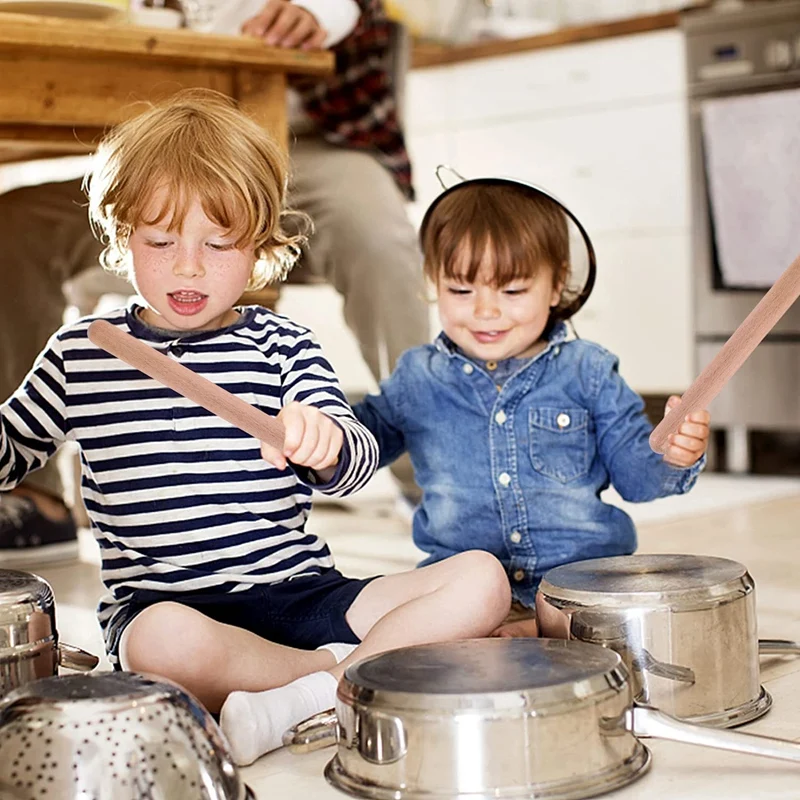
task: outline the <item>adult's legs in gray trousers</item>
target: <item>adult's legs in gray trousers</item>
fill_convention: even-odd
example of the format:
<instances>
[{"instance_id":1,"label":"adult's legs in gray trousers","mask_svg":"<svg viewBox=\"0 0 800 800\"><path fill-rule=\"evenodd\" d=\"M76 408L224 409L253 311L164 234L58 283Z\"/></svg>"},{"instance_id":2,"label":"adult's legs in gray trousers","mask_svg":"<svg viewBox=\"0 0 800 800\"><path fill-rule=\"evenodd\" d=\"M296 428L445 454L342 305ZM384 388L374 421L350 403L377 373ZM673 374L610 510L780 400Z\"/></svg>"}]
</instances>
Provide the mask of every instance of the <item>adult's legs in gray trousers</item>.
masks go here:
<instances>
[{"instance_id":1,"label":"adult's legs in gray trousers","mask_svg":"<svg viewBox=\"0 0 800 800\"><path fill-rule=\"evenodd\" d=\"M388 172L369 155L328 145L316 138L300 137L293 149L291 204L312 216L316 230L305 258L311 270L329 280L343 296L345 320L358 339L363 357L377 381L389 374L400 354L406 349L429 341L428 311L424 302L419 251L414 230L406 217L403 198ZM91 233L80 179L22 188L0 195L0 269L4 291L0 293L0 401L5 400L22 382L37 355L62 323L65 302L62 285L86 268L96 265L102 247ZM60 498L63 489L54 461L25 480L27 486ZM406 493L414 491L409 463L399 462L394 470Z\"/></svg>"},{"instance_id":2,"label":"adult's legs in gray trousers","mask_svg":"<svg viewBox=\"0 0 800 800\"><path fill-rule=\"evenodd\" d=\"M364 359L377 382L389 375L403 351L430 341L429 313L424 298L421 258L416 233L406 214L404 199L389 173L369 154L337 147L312 136L297 138L292 153L293 182L290 195L291 203L311 216L316 228L304 258L311 271L329 281L344 298L344 319L357 338Z\"/></svg>"},{"instance_id":3,"label":"adult's legs in gray trousers","mask_svg":"<svg viewBox=\"0 0 800 800\"><path fill-rule=\"evenodd\" d=\"M421 256L416 233L406 214L404 198L388 172L369 154L337 147L311 135L297 138L292 151L293 181L290 198L293 205L309 214L315 223L315 230L304 258L312 272L327 279L343 297L345 320L358 340L363 358L377 381L387 377L404 350L430 342L429 310L424 298ZM409 459L405 456L393 464L391 469L406 496L416 502L418 493Z\"/></svg>"},{"instance_id":4,"label":"adult's legs in gray trousers","mask_svg":"<svg viewBox=\"0 0 800 800\"><path fill-rule=\"evenodd\" d=\"M0 195L0 272L3 290L0 294L0 401L7 399L21 383L50 337L62 324L65 305L63 285L86 267L96 264L102 247L92 234L88 222L86 198L81 189L81 180L75 180L22 188ZM45 467L31 474L25 483L30 488L61 499L63 490L55 461L51 460Z\"/></svg>"}]
</instances>

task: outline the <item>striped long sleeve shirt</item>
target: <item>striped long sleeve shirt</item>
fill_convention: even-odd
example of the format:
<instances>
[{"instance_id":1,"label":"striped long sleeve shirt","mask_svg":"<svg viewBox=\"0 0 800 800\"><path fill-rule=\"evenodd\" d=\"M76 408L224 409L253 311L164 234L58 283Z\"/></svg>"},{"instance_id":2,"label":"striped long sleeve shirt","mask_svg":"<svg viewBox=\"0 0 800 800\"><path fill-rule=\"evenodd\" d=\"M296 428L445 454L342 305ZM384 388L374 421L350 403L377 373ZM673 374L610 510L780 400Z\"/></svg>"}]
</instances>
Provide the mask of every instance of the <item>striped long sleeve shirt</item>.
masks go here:
<instances>
[{"instance_id":1,"label":"striped long sleeve shirt","mask_svg":"<svg viewBox=\"0 0 800 800\"><path fill-rule=\"evenodd\" d=\"M259 441L101 350L88 340L89 317L64 327L54 335L22 385L0 409L0 490L10 489L43 464L66 441L77 442L81 452L83 497L102 556L102 577L108 591L99 608L99 620L107 633L116 613L136 589L185 592L209 589L234 592L329 567L334 563L326 543L305 528L312 488L333 495L345 495L362 487L375 471L379 455L374 438L354 417L331 368L309 330L258 306L244 308L236 324L221 330L198 332L178 337L151 329L139 319L135 304L101 317L271 415L293 400L315 406L336 420L344 432L344 444L334 476L323 485L310 470L293 466L281 472L262 459Z\"/></svg>"}]
</instances>

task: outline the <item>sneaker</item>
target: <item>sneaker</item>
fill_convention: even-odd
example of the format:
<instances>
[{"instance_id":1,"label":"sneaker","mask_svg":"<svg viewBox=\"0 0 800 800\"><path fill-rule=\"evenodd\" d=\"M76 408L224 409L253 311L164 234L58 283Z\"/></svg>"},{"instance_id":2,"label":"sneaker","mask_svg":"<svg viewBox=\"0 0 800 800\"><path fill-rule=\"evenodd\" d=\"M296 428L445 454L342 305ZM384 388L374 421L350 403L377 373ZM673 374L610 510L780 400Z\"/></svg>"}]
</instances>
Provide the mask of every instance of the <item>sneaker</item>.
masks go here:
<instances>
[{"instance_id":1,"label":"sneaker","mask_svg":"<svg viewBox=\"0 0 800 800\"><path fill-rule=\"evenodd\" d=\"M78 554L77 530L71 514L64 521L54 521L41 514L34 503L30 498L6 492L0 494L0 566L5 567L25 565L37 566L43 564L76 559Z\"/></svg>"}]
</instances>

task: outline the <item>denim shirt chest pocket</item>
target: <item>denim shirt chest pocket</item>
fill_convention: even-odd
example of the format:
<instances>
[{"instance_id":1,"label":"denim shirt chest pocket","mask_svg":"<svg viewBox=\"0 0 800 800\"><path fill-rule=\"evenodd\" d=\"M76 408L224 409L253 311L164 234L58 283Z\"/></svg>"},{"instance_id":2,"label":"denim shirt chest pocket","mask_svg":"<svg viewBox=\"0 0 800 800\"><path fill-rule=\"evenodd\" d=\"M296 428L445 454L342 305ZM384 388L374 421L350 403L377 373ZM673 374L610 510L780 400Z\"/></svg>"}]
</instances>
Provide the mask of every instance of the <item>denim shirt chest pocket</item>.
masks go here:
<instances>
[{"instance_id":1,"label":"denim shirt chest pocket","mask_svg":"<svg viewBox=\"0 0 800 800\"><path fill-rule=\"evenodd\" d=\"M592 449L590 441L589 414L586 409L561 407L539 407L529 411L530 458L534 469L545 476L564 483L577 479L587 474L591 463Z\"/></svg>"}]
</instances>

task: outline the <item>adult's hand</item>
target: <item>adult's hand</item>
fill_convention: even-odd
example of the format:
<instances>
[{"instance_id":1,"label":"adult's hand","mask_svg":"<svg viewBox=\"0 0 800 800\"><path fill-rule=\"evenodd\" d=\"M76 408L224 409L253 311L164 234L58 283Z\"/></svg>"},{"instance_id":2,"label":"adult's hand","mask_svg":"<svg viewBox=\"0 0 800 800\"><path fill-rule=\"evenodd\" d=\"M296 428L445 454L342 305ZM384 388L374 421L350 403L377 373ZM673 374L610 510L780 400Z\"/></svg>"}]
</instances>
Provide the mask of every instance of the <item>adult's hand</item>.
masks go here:
<instances>
[{"instance_id":1,"label":"adult's hand","mask_svg":"<svg viewBox=\"0 0 800 800\"><path fill-rule=\"evenodd\" d=\"M286 0L268 0L261 12L242 24L242 34L262 39L267 45L289 48L297 48L305 50L321 49L327 36L327 31L321 27L315 16L305 9Z\"/></svg>"}]
</instances>

